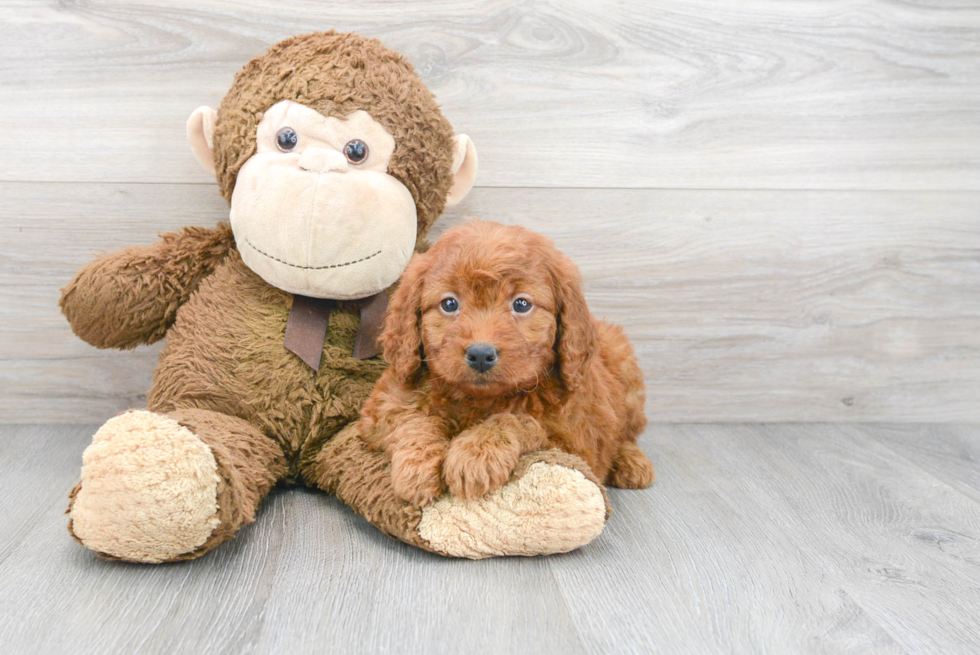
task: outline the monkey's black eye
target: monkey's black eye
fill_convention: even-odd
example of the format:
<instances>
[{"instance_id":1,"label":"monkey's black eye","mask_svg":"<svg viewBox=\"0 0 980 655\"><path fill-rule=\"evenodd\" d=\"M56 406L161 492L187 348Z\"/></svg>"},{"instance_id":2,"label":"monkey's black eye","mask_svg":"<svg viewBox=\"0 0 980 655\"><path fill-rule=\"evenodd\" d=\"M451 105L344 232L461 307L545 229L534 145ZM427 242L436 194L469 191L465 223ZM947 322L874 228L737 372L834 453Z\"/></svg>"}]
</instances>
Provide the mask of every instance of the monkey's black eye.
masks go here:
<instances>
[{"instance_id":1,"label":"monkey's black eye","mask_svg":"<svg viewBox=\"0 0 980 655\"><path fill-rule=\"evenodd\" d=\"M298 135L294 129L290 127L282 127L277 133L276 137L277 147L284 152L290 152L297 146L298 140Z\"/></svg>"},{"instance_id":2,"label":"monkey's black eye","mask_svg":"<svg viewBox=\"0 0 980 655\"><path fill-rule=\"evenodd\" d=\"M359 139L353 139L346 144L344 148L344 155L351 164L359 164L365 161L368 155L368 145Z\"/></svg>"},{"instance_id":3,"label":"monkey's black eye","mask_svg":"<svg viewBox=\"0 0 980 655\"><path fill-rule=\"evenodd\" d=\"M512 305L513 311L520 314L524 314L528 312L532 309L533 305L531 301L527 298L523 297L518 297L513 301Z\"/></svg>"},{"instance_id":4,"label":"monkey's black eye","mask_svg":"<svg viewBox=\"0 0 980 655\"><path fill-rule=\"evenodd\" d=\"M452 314L458 311L459 307L459 301L454 297L446 297L440 301L439 307L444 313L448 314Z\"/></svg>"}]
</instances>

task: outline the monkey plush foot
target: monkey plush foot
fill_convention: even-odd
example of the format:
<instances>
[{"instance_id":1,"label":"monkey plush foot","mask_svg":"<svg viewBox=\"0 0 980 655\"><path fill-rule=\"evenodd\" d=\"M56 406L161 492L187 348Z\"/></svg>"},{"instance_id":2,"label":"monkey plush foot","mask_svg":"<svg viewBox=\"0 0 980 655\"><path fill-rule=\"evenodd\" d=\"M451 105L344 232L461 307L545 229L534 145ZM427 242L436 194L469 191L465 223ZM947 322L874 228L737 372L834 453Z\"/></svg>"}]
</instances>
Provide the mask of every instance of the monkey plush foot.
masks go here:
<instances>
[{"instance_id":1,"label":"monkey plush foot","mask_svg":"<svg viewBox=\"0 0 980 655\"><path fill-rule=\"evenodd\" d=\"M72 493L69 529L79 542L101 555L136 562L161 562L195 550L205 542L219 523L217 497L219 478L216 460L210 448L193 433L170 417L143 410L124 413L106 422L96 433L91 444L84 452L81 481Z\"/></svg>"},{"instance_id":2,"label":"monkey plush foot","mask_svg":"<svg viewBox=\"0 0 980 655\"><path fill-rule=\"evenodd\" d=\"M600 534L610 511L604 489L585 462L573 455L555 450L539 451L522 457L507 483L496 491L470 500L448 495L421 509L400 499L392 490L389 459L383 452L371 450L358 435L356 425L350 425L328 441L320 452L309 460L303 476L308 482L333 493L382 531L405 542L442 555L477 559L494 556L520 555L527 556L566 552L587 544Z\"/></svg>"},{"instance_id":3,"label":"monkey plush foot","mask_svg":"<svg viewBox=\"0 0 980 655\"><path fill-rule=\"evenodd\" d=\"M504 555L532 556L568 552L589 543L601 533L609 511L603 490L584 463L577 457L556 451L541 451L523 457L509 482L496 491L474 499L466 499L448 495L423 510L417 532L435 552L451 556L476 559Z\"/></svg>"}]
</instances>

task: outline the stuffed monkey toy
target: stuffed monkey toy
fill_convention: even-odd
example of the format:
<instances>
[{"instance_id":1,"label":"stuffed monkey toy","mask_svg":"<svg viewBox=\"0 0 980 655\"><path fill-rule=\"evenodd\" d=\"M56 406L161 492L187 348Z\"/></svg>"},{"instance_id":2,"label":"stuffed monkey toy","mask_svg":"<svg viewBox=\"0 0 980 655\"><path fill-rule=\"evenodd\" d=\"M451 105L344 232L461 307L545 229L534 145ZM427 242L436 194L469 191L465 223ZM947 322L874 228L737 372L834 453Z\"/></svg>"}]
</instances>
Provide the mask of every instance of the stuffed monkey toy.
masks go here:
<instances>
[{"instance_id":1,"label":"stuffed monkey toy","mask_svg":"<svg viewBox=\"0 0 980 655\"><path fill-rule=\"evenodd\" d=\"M499 491L471 501L447 495L421 508L402 501L392 492L387 455L369 448L352 428L362 404L385 367L376 342L389 293L443 207L460 201L472 187L477 167L476 150L467 136L455 134L408 60L372 39L330 31L289 38L249 62L235 78L218 111L202 106L191 115L186 128L194 155L215 177L230 206L230 224L164 234L158 242L102 256L81 269L63 290L60 305L74 332L94 347L128 349L166 339L144 409L126 411L103 424L84 453L81 479L71 493L69 531L78 542L105 558L142 562L163 562L195 558L217 547L254 519L258 505L277 482L303 484L333 493L385 533L426 550L452 556L533 555L567 551L589 542L602 531L608 510L603 489L585 463L573 455L548 450L525 456L511 480Z\"/></svg>"}]
</instances>

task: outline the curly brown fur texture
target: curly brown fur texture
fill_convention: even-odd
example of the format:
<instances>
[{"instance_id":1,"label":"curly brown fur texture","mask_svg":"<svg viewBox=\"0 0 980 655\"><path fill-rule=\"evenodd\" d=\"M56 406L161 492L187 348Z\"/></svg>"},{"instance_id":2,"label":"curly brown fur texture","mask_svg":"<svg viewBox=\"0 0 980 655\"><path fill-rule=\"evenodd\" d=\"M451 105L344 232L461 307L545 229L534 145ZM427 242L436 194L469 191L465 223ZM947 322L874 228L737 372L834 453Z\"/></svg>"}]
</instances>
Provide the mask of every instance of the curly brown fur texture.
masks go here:
<instances>
[{"instance_id":1,"label":"curly brown fur texture","mask_svg":"<svg viewBox=\"0 0 980 655\"><path fill-rule=\"evenodd\" d=\"M582 457L601 481L623 487L641 488L653 483L653 467L635 444L645 425L643 378L628 341L620 328L594 319L587 307L576 267L544 237L519 227L473 220L446 233L428 252L413 259L392 299L381 341L391 367L383 374L363 410L359 429L365 441L388 452L392 460L393 487L400 497L415 504L426 504L438 495L444 484L454 495L470 498L495 490L509 478L521 454L545 448L557 448ZM497 364L483 373L466 362L466 348L475 343L490 343L498 350ZM515 297L530 298L534 309L523 315L512 310ZM450 314L439 308L449 294L458 299L459 310Z\"/></svg>"},{"instance_id":2,"label":"curly brown fur texture","mask_svg":"<svg viewBox=\"0 0 980 655\"><path fill-rule=\"evenodd\" d=\"M344 117L358 110L365 110L395 138L396 146L387 171L408 188L416 203L418 215L418 234L421 239L444 208L447 194L452 184L452 126L442 115L432 94L419 78L411 64L400 54L384 46L380 41L355 34L330 31L292 37L273 46L265 53L254 58L239 71L231 88L219 107L213 149L217 177L224 197L230 201L239 169L256 151L256 129L265 111L278 102L290 99L312 108L325 116Z\"/></svg>"}]
</instances>

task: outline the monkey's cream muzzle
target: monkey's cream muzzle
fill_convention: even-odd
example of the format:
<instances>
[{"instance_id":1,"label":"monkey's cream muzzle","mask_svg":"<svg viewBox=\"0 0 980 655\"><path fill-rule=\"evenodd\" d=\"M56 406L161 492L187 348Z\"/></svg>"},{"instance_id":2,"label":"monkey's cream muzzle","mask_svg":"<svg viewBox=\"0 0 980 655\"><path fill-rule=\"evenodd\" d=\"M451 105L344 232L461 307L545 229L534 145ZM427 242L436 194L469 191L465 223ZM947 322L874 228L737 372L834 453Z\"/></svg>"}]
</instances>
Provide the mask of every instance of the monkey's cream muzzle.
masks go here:
<instances>
[{"instance_id":1,"label":"monkey's cream muzzle","mask_svg":"<svg viewBox=\"0 0 980 655\"><path fill-rule=\"evenodd\" d=\"M320 298L353 299L369 296L385 289L398 279L411 258L416 238L416 208L411 194L399 181L388 175L370 171L330 170L324 172L300 168L299 163L309 164L310 154L285 158L272 154L255 154L240 170L232 200L231 223L243 261L269 284L293 293Z\"/></svg>"},{"instance_id":2,"label":"monkey's cream muzzle","mask_svg":"<svg viewBox=\"0 0 980 655\"><path fill-rule=\"evenodd\" d=\"M352 299L367 297L387 288L399 279L414 250L417 225L416 205L408 189L386 171L395 146L393 137L366 112L356 112L345 119L325 117L308 107L286 100L268 109L257 130L257 152L240 168L232 198L230 220L243 261L268 283L292 293L321 298ZM355 139L367 144L367 158L352 164L344 153L345 145ZM297 135L296 144L287 150L277 145L277 134L288 127Z\"/></svg>"}]
</instances>

